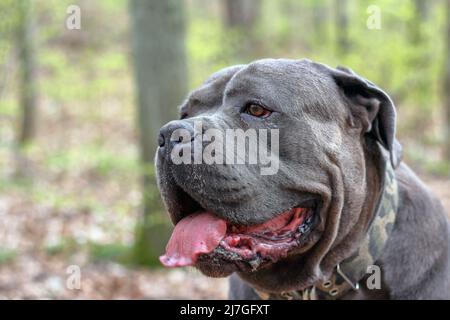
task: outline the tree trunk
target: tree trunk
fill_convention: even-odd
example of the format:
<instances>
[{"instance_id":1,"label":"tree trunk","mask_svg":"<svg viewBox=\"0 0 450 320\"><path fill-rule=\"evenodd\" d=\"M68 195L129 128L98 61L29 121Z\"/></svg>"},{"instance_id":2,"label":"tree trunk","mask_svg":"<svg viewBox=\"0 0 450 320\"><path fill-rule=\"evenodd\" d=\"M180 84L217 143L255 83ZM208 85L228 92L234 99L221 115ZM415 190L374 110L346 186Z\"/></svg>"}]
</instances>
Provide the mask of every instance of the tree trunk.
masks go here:
<instances>
[{"instance_id":1,"label":"tree trunk","mask_svg":"<svg viewBox=\"0 0 450 320\"><path fill-rule=\"evenodd\" d=\"M260 0L225 0L225 20L228 27L249 28L253 26L256 19L259 13Z\"/></svg>"},{"instance_id":2,"label":"tree trunk","mask_svg":"<svg viewBox=\"0 0 450 320\"><path fill-rule=\"evenodd\" d=\"M447 14L446 25L445 39L446 47L446 57L443 86L444 99L444 107L445 121L444 125L446 132L444 140L444 147L446 160L450 161L450 0L446 0L446 16Z\"/></svg>"},{"instance_id":3,"label":"tree trunk","mask_svg":"<svg viewBox=\"0 0 450 320\"><path fill-rule=\"evenodd\" d=\"M20 103L22 111L20 132L19 135L19 145L23 146L32 140L35 134L37 105L36 100L35 58L34 47L33 26L31 10L31 4L29 0L19 0L19 16L20 16L17 36L17 40L19 56L20 76L19 75L20 87Z\"/></svg>"},{"instance_id":4,"label":"tree trunk","mask_svg":"<svg viewBox=\"0 0 450 320\"><path fill-rule=\"evenodd\" d=\"M318 1L313 4L312 11L312 19L315 33L319 36L322 36L321 32L322 32L327 22L327 10L326 5L322 2L324 1Z\"/></svg>"},{"instance_id":5,"label":"tree trunk","mask_svg":"<svg viewBox=\"0 0 450 320\"><path fill-rule=\"evenodd\" d=\"M414 14L409 24L409 33L410 33L409 37L412 43L416 45L420 45L424 38L423 30L423 26L428 19L429 15L430 4L429 0L414 0L413 3L414 10Z\"/></svg>"},{"instance_id":6,"label":"tree trunk","mask_svg":"<svg viewBox=\"0 0 450 320\"><path fill-rule=\"evenodd\" d=\"M186 64L184 2L180 0L131 0L130 7L134 61L138 104L137 117L140 136L141 159L143 166L143 218L137 229L136 238L136 256L137 262L147 264L155 263L158 257L163 251L169 232L168 219L162 216L162 207L154 176L153 164L159 128L165 123L178 117L177 107L181 102L187 90L187 77Z\"/></svg>"},{"instance_id":7,"label":"tree trunk","mask_svg":"<svg viewBox=\"0 0 450 320\"><path fill-rule=\"evenodd\" d=\"M410 56L408 63L411 70L415 70L416 75L412 74L410 78L411 83L407 90L418 94L415 101L416 112L411 120L412 126L416 128L417 136L417 140L425 143L426 135L421 132L426 132L430 124L432 111L428 96L432 95L432 72L430 69L430 48L429 40L424 32L424 27L428 23L429 11L431 4L430 0L413 0L413 15L409 22L409 38L410 46L414 48Z\"/></svg>"},{"instance_id":8,"label":"tree trunk","mask_svg":"<svg viewBox=\"0 0 450 320\"><path fill-rule=\"evenodd\" d=\"M349 26L349 8L347 0L335 0L336 24L337 46L337 51L340 56L347 54L350 48L350 44L348 32Z\"/></svg>"},{"instance_id":9,"label":"tree trunk","mask_svg":"<svg viewBox=\"0 0 450 320\"><path fill-rule=\"evenodd\" d=\"M253 58L252 56L255 40L252 30L255 24L256 20L260 13L261 0L223 0L224 7L223 9L225 25L229 28L236 31L232 35L236 43L233 54L235 63L244 63Z\"/></svg>"},{"instance_id":10,"label":"tree trunk","mask_svg":"<svg viewBox=\"0 0 450 320\"><path fill-rule=\"evenodd\" d=\"M318 48L322 48L326 45L329 40L329 36L327 28L328 24L328 18L329 20L327 4L322 0L320 1L313 2L312 13L313 37L313 41L315 45L319 45Z\"/></svg>"}]
</instances>

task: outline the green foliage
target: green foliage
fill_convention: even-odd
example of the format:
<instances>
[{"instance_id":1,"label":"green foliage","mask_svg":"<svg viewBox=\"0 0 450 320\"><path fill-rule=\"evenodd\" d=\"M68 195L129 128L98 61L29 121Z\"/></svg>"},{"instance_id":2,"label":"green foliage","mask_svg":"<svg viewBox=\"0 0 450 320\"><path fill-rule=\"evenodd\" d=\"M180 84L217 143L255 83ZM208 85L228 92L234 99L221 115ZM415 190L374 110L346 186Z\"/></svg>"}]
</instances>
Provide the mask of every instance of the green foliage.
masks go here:
<instances>
[{"instance_id":1,"label":"green foliage","mask_svg":"<svg viewBox=\"0 0 450 320\"><path fill-rule=\"evenodd\" d=\"M89 251L90 255L94 261L113 261L123 263L130 263L131 261L132 246L129 246L118 243L103 244L89 243Z\"/></svg>"},{"instance_id":2,"label":"green foliage","mask_svg":"<svg viewBox=\"0 0 450 320\"><path fill-rule=\"evenodd\" d=\"M16 251L14 250L3 248L0 247L0 265L10 263L15 259L16 255Z\"/></svg>"},{"instance_id":3,"label":"green foliage","mask_svg":"<svg viewBox=\"0 0 450 320\"><path fill-rule=\"evenodd\" d=\"M12 99L2 99L4 100L0 100L0 116L5 117L13 117L16 115L17 111L17 104L16 100Z\"/></svg>"},{"instance_id":4,"label":"green foliage","mask_svg":"<svg viewBox=\"0 0 450 320\"><path fill-rule=\"evenodd\" d=\"M450 162L448 161L433 161L435 162L430 162L425 165L425 170L437 176L450 178Z\"/></svg>"},{"instance_id":5,"label":"green foliage","mask_svg":"<svg viewBox=\"0 0 450 320\"><path fill-rule=\"evenodd\" d=\"M133 261L138 264L147 266L160 267L161 265L158 258L164 252L152 252L153 248L164 248L169 240L169 235L172 228L167 221L167 217L161 213L153 212L152 215L152 221L145 224L139 223L136 226L136 237L137 241L135 244L133 252ZM149 244L153 244L150 247Z\"/></svg>"},{"instance_id":6,"label":"green foliage","mask_svg":"<svg viewBox=\"0 0 450 320\"><path fill-rule=\"evenodd\" d=\"M74 250L73 249L75 248L70 248L70 247L67 240L62 240L62 241L48 245L44 248L45 251L48 255L53 256L67 252L70 249Z\"/></svg>"},{"instance_id":7,"label":"green foliage","mask_svg":"<svg viewBox=\"0 0 450 320\"><path fill-rule=\"evenodd\" d=\"M231 58L233 38L224 30L223 26L219 20L213 18L195 19L194 17L189 25L187 35L187 51L190 63L191 81L191 87L195 87L201 84L211 73L227 66L231 64ZM195 15L194 11L191 15Z\"/></svg>"},{"instance_id":8,"label":"green foliage","mask_svg":"<svg viewBox=\"0 0 450 320\"><path fill-rule=\"evenodd\" d=\"M19 23L20 18L19 14L18 5L19 1L15 0L3 0L0 4L0 65L4 64L11 49L14 39L15 32Z\"/></svg>"},{"instance_id":9,"label":"green foliage","mask_svg":"<svg viewBox=\"0 0 450 320\"><path fill-rule=\"evenodd\" d=\"M98 144L86 144L78 148L57 150L49 153L46 158L46 165L48 169L57 172L76 171L81 167L85 168L85 170L92 172L104 177L109 177L112 175L129 175L133 173L136 174L138 171L138 167L135 158L125 156L123 157L117 157L117 153L113 150L110 150ZM39 150L35 150L32 152L39 152Z\"/></svg>"}]
</instances>

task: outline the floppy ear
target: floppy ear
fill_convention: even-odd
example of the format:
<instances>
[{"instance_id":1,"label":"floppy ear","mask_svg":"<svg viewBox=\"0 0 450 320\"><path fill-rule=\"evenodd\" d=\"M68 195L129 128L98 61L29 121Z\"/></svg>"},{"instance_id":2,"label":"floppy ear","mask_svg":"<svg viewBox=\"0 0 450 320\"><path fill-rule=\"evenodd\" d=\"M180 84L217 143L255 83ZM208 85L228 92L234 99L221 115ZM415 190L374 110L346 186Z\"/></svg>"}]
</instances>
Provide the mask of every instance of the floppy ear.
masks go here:
<instances>
[{"instance_id":1,"label":"floppy ear","mask_svg":"<svg viewBox=\"0 0 450 320\"><path fill-rule=\"evenodd\" d=\"M402 149L400 144L396 139L396 112L395 107L390 97L381 89L371 82L359 76L350 69L343 67L338 67L335 69L329 68L331 75L337 84L351 104L353 114L358 117L367 133L371 135L383 145L389 152L392 165L396 167L401 160Z\"/></svg>"}]
</instances>

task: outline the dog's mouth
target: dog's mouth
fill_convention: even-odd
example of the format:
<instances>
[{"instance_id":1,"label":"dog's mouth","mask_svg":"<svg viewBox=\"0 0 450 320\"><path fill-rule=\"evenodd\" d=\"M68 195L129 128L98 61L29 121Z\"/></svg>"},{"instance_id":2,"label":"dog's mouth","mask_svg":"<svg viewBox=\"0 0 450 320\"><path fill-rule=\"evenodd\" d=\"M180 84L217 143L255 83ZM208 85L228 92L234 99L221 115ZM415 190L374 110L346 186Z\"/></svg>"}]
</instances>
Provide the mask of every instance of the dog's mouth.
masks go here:
<instances>
[{"instance_id":1,"label":"dog's mouth","mask_svg":"<svg viewBox=\"0 0 450 320\"><path fill-rule=\"evenodd\" d=\"M297 246L302 243L303 238L311 228L313 223L313 212L312 208L296 207L280 214L274 218L262 224L253 226L241 226L229 225L225 238L219 243L223 249L236 254L243 259L251 262L260 259L267 259L274 262L286 256L289 250Z\"/></svg>"},{"instance_id":2,"label":"dog's mouth","mask_svg":"<svg viewBox=\"0 0 450 320\"><path fill-rule=\"evenodd\" d=\"M260 224L247 226L234 224L208 211L198 211L185 217L177 223L166 249L166 254L160 257L162 264L167 267L179 267L195 265L198 260L225 261L234 263L241 269L255 270L265 263L270 262L276 262L287 256L290 251L303 245L308 235L316 223L317 218L315 205L302 205L281 212L271 219Z\"/></svg>"}]
</instances>

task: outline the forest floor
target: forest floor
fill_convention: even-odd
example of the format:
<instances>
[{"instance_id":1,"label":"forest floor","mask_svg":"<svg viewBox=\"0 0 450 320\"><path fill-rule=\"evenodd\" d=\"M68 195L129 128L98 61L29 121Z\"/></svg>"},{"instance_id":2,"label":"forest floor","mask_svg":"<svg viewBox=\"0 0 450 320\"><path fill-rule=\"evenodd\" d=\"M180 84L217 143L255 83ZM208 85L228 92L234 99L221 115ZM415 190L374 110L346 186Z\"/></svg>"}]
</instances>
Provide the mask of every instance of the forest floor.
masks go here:
<instances>
[{"instance_id":1,"label":"forest floor","mask_svg":"<svg viewBox=\"0 0 450 320\"><path fill-rule=\"evenodd\" d=\"M72 246L70 250L60 250L56 248L38 249L39 245L52 231L52 225L63 225L65 229L103 228L83 212L60 214L50 211L46 211L41 207L33 207L32 202L4 194L0 196L0 238L4 244L14 242L16 251L0 250L0 299L26 299L30 298L51 299L221 299L226 298L227 284L226 279L210 279L193 269L155 270L132 267L105 259L94 259L85 246ZM446 210L450 213L450 180L425 175L420 175L444 203ZM71 279L70 269L72 265L80 266L80 289L70 287Z\"/></svg>"}]
</instances>

